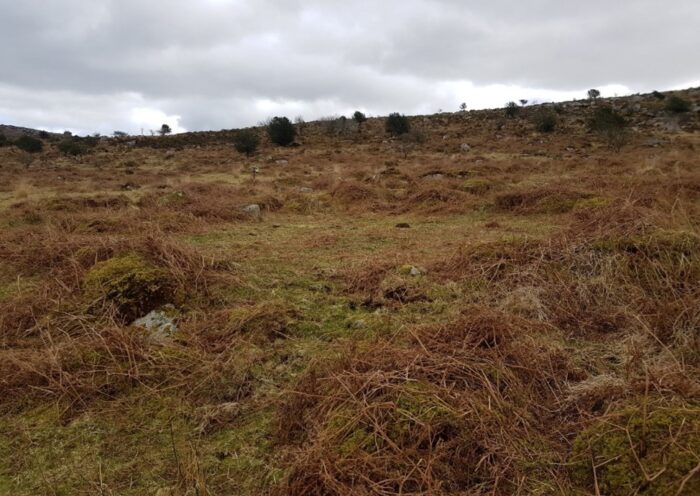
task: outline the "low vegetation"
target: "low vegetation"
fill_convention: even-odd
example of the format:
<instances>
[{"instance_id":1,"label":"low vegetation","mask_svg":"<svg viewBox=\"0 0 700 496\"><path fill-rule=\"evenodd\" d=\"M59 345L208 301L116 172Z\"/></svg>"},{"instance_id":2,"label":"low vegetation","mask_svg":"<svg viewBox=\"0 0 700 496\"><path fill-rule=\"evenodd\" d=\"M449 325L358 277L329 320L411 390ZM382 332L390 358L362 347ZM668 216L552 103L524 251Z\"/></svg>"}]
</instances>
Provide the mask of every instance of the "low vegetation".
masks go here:
<instances>
[{"instance_id":1,"label":"low vegetation","mask_svg":"<svg viewBox=\"0 0 700 496\"><path fill-rule=\"evenodd\" d=\"M327 122L306 122L298 143L284 117L252 130L125 138L50 139L33 155L6 145L0 153L0 494L207 495L608 495L691 496L700 492L700 174L696 168L700 124L694 111L674 118L654 94L630 100L565 102L555 108L517 105L521 118L506 119L502 109L418 117L369 118L344 134L328 133ZM624 132L625 147L612 146L609 131ZM65 142L89 148L83 156L65 152ZM700 95L690 90L678 94L693 105ZM554 129L539 125L553 117Z\"/></svg>"}]
</instances>

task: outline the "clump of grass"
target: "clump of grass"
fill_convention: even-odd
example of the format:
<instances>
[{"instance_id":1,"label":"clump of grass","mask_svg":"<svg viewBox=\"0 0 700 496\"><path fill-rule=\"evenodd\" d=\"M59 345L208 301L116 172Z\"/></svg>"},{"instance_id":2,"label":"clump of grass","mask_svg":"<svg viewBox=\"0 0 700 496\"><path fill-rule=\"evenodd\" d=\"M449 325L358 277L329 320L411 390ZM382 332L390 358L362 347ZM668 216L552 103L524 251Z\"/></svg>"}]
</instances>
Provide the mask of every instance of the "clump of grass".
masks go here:
<instances>
[{"instance_id":1,"label":"clump of grass","mask_svg":"<svg viewBox=\"0 0 700 496\"><path fill-rule=\"evenodd\" d=\"M573 209L578 201L589 196L585 193L563 189L545 188L539 188L537 189L500 194L495 199L495 205L499 210L510 211L521 213L538 213L557 214L569 212Z\"/></svg>"},{"instance_id":2,"label":"clump of grass","mask_svg":"<svg viewBox=\"0 0 700 496\"><path fill-rule=\"evenodd\" d=\"M572 459L572 477L575 483L583 489L604 494L636 494L641 492L651 495L690 495L700 493L700 479L697 475L700 457L700 410L696 407L675 407L655 408L648 410L637 407L629 407L599 419L578 435L573 444Z\"/></svg>"},{"instance_id":3,"label":"clump of grass","mask_svg":"<svg viewBox=\"0 0 700 496\"><path fill-rule=\"evenodd\" d=\"M278 419L278 440L295 446L289 457L289 470L279 489L280 494L320 494L359 491L394 494L399 492L426 493L459 492L477 487L495 492L509 492L518 487L534 487L543 475L528 471L535 461L551 457L555 445L538 422L538 399L550 398L561 384L567 365L565 355L556 348L541 348L533 355L529 338L538 328L526 320L515 320L482 307L469 307L458 321L442 326L416 329L406 345L378 343L367 349L348 352L339 362L309 373L285 396ZM432 461L420 471L421 460Z\"/></svg>"}]
</instances>

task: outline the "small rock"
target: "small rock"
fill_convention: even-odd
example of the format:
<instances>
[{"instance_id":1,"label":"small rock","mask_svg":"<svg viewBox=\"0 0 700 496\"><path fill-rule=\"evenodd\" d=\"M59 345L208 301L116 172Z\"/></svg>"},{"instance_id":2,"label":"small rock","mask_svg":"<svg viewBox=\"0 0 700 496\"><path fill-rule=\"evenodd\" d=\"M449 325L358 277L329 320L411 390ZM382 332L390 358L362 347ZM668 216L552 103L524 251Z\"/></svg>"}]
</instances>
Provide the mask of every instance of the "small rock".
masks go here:
<instances>
[{"instance_id":1,"label":"small rock","mask_svg":"<svg viewBox=\"0 0 700 496\"><path fill-rule=\"evenodd\" d=\"M415 277L421 276L426 272L415 266L409 265L404 265L399 269L399 273L403 275L409 275Z\"/></svg>"},{"instance_id":2,"label":"small rock","mask_svg":"<svg viewBox=\"0 0 700 496\"><path fill-rule=\"evenodd\" d=\"M244 207L242 208L243 212L253 217L260 217L262 211L260 205L256 204L251 204Z\"/></svg>"},{"instance_id":3,"label":"small rock","mask_svg":"<svg viewBox=\"0 0 700 496\"><path fill-rule=\"evenodd\" d=\"M423 176L423 179L430 180L440 180L444 178L444 175L441 173L432 173L434 174L429 174L425 176Z\"/></svg>"},{"instance_id":4,"label":"small rock","mask_svg":"<svg viewBox=\"0 0 700 496\"><path fill-rule=\"evenodd\" d=\"M284 159L280 159L275 161L275 164L280 166L287 165L289 164L288 160Z\"/></svg>"},{"instance_id":5,"label":"small rock","mask_svg":"<svg viewBox=\"0 0 700 496\"><path fill-rule=\"evenodd\" d=\"M298 190L302 193L311 193L314 191L313 188L307 187L302 187Z\"/></svg>"},{"instance_id":6,"label":"small rock","mask_svg":"<svg viewBox=\"0 0 700 496\"><path fill-rule=\"evenodd\" d=\"M166 158L170 158L175 156L176 155L176 151L173 149L168 149L165 154Z\"/></svg>"},{"instance_id":7,"label":"small rock","mask_svg":"<svg viewBox=\"0 0 700 496\"><path fill-rule=\"evenodd\" d=\"M135 327L142 327L160 337L171 337L177 330L174 318L176 311L172 305L166 305L160 310L155 310L140 318L134 321L131 325Z\"/></svg>"},{"instance_id":8,"label":"small rock","mask_svg":"<svg viewBox=\"0 0 700 496\"><path fill-rule=\"evenodd\" d=\"M665 144L665 141L657 138L653 138L646 140L644 143L645 146L652 147L657 147L661 145Z\"/></svg>"},{"instance_id":9,"label":"small rock","mask_svg":"<svg viewBox=\"0 0 700 496\"><path fill-rule=\"evenodd\" d=\"M363 329L367 327L366 321L362 320L356 320L349 323L349 327L352 329Z\"/></svg>"},{"instance_id":10,"label":"small rock","mask_svg":"<svg viewBox=\"0 0 700 496\"><path fill-rule=\"evenodd\" d=\"M465 153L470 151L471 150L471 146L465 143L464 143L460 145L460 150Z\"/></svg>"}]
</instances>

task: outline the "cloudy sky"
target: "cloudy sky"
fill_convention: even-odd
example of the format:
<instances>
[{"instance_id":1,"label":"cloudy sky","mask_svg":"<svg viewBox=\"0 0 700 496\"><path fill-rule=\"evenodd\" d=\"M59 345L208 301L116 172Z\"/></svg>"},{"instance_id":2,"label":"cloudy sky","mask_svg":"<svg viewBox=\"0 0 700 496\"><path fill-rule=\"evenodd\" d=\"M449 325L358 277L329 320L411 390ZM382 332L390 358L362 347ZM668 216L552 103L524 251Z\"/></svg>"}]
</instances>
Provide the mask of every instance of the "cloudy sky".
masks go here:
<instances>
[{"instance_id":1,"label":"cloudy sky","mask_svg":"<svg viewBox=\"0 0 700 496\"><path fill-rule=\"evenodd\" d=\"M516 99L547 101L582 97L588 88L599 87L605 96L700 85L700 66L697 61L700 38L700 2L696 0L588 0L584 1L550 0L203 0L0 0L0 123L62 131L110 133L116 129L138 134L168 122L175 131L231 128L252 125L272 115L304 116L307 120L331 114L347 114L359 108L375 116L393 111L414 114L456 109L463 100L471 108L497 107Z\"/></svg>"}]
</instances>

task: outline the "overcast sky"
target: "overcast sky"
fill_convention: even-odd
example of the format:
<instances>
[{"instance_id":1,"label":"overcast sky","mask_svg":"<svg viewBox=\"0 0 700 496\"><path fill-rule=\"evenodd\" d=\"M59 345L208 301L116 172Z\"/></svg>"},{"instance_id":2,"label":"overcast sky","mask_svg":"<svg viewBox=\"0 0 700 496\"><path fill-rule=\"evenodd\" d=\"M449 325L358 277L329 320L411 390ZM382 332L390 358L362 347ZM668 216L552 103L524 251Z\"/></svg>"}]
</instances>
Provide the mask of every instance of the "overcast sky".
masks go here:
<instances>
[{"instance_id":1,"label":"overcast sky","mask_svg":"<svg viewBox=\"0 0 700 496\"><path fill-rule=\"evenodd\" d=\"M0 123L62 131L110 133L116 129L138 134L168 122L175 131L220 129L247 126L274 115L303 116L308 120L331 114L349 114L357 108L375 116L393 111L414 114L456 109L463 100L471 108L498 107L513 99L547 101L582 97L589 88L598 87L604 96L700 85L700 0L527 0L119 0L0 0Z\"/></svg>"}]
</instances>

